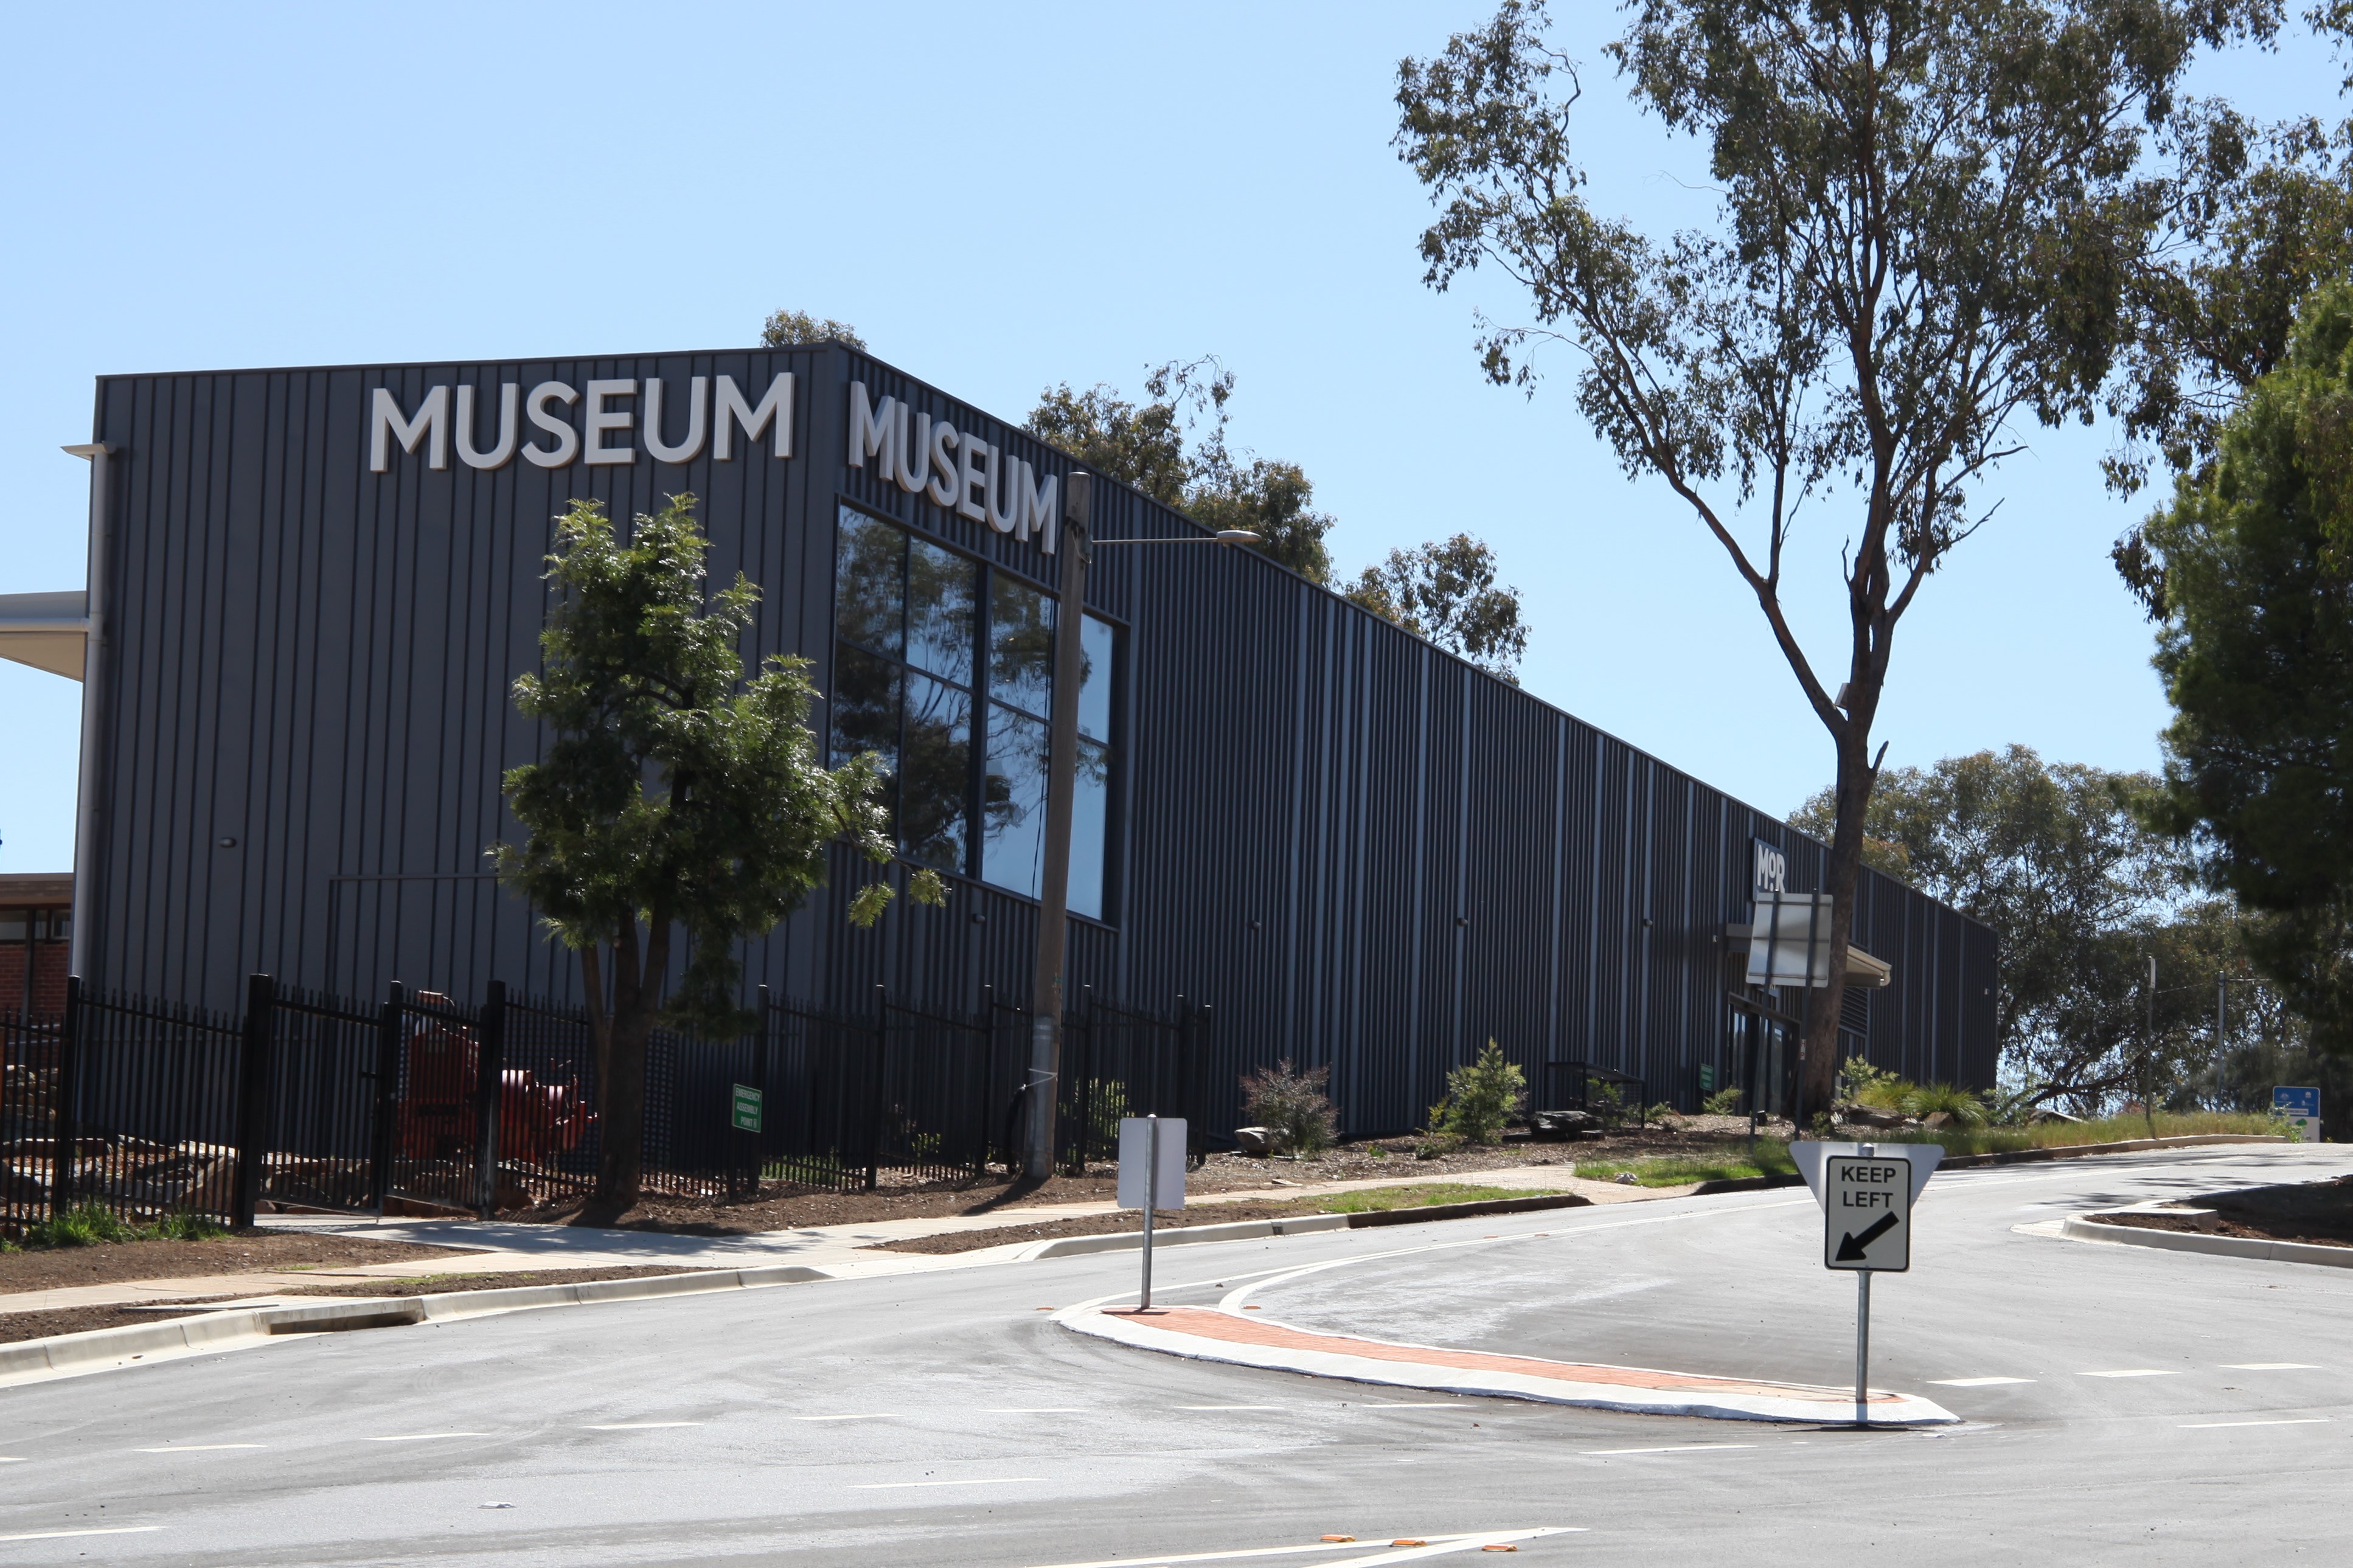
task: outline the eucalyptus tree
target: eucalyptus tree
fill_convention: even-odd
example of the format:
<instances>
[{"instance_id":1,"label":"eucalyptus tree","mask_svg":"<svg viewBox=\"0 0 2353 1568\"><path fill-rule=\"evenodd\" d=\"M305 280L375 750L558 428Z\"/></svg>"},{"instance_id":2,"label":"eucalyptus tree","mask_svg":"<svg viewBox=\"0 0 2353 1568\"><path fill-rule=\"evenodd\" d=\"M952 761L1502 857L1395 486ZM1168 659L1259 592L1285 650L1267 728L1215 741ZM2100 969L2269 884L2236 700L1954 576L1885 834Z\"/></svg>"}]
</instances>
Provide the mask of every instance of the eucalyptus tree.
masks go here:
<instances>
[{"instance_id":1,"label":"eucalyptus tree","mask_svg":"<svg viewBox=\"0 0 2353 1568\"><path fill-rule=\"evenodd\" d=\"M1525 325L1482 324L1481 362L1493 381L1535 391L1535 348L1556 342L1577 353L1576 404L1630 474L1662 481L1717 543L1749 592L1835 753L1829 994L1842 985L1866 812L1884 747L1872 742L1898 626L1938 567L1991 513L1986 491L1995 467L2022 446L2021 422L2091 418L2130 327L2130 285L2161 246L2179 186L2151 162L2198 50L2276 26L2274 0L1638 0L1608 57L1664 131L1704 142L1714 182L1714 221L1696 231L1653 235L1594 208L1570 132L1582 82L1576 63L1548 43L1543 5L1509 0L1490 22L1399 68L1398 146L1440 210L1419 242L1429 285L1441 289L1480 267L1502 270L1534 311ZM1845 633L1817 664L1792 621L1786 592L1793 527L1806 505L1845 522L1839 564ZM1837 1006L1814 1007L1801 1040L1800 1103L1824 1109L1835 1089Z\"/></svg>"}]
</instances>

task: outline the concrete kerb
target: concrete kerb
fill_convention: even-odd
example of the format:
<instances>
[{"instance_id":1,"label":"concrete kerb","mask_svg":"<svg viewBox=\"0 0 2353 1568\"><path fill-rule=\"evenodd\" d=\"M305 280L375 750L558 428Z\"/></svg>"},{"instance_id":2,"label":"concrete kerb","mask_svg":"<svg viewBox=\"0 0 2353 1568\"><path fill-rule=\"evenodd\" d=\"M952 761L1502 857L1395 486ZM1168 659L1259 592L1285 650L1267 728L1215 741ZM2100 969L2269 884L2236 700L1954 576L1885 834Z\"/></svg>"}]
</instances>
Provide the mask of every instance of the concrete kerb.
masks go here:
<instances>
[{"instance_id":1,"label":"concrete kerb","mask_svg":"<svg viewBox=\"0 0 2353 1568\"><path fill-rule=\"evenodd\" d=\"M2102 1244L2132 1246L2259 1260L2295 1262L2337 1268L2353 1268L2353 1248L2190 1232L2176 1232L2101 1223L2105 1215L2148 1210L2115 1209L2066 1216L2059 1229L2064 1237Z\"/></svg>"},{"instance_id":2,"label":"concrete kerb","mask_svg":"<svg viewBox=\"0 0 2353 1568\"><path fill-rule=\"evenodd\" d=\"M624 1279L539 1285L393 1298L363 1298L195 1314L185 1317L0 1345L0 1387L121 1367L149 1360L243 1348L278 1337L455 1321L530 1309L668 1297L823 1280L834 1276L802 1265L781 1265Z\"/></svg>"}]
</instances>

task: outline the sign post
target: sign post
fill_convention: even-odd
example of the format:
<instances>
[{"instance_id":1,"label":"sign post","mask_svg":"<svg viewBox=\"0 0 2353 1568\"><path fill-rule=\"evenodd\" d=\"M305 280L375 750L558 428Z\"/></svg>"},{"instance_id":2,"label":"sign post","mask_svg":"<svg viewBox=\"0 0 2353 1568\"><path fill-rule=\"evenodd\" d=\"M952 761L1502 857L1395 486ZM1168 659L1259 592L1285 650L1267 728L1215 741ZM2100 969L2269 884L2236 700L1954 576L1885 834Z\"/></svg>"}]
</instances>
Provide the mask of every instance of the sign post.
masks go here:
<instances>
[{"instance_id":1,"label":"sign post","mask_svg":"<svg viewBox=\"0 0 2353 1568\"><path fill-rule=\"evenodd\" d=\"M1868 1426L1867 1384L1871 1277L1875 1271L1908 1271L1912 1207L1946 1152L1940 1144L1905 1144L1900 1153L1883 1153L1873 1144L1800 1141L1788 1145L1792 1160L1824 1212L1823 1258L1826 1268L1858 1274L1855 1403L1856 1426Z\"/></svg>"},{"instance_id":2,"label":"sign post","mask_svg":"<svg viewBox=\"0 0 2353 1568\"><path fill-rule=\"evenodd\" d=\"M2271 1107L2274 1113L2298 1125L2301 1141L2306 1142L2316 1142L2320 1136L2320 1089L2316 1087L2274 1086Z\"/></svg>"},{"instance_id":3,"label":"sign post","mask_svg":"<svg viewBox=\"0 0 2353 1568\"><path fill-rule=\"evenodd\" d=\"M1187 1124L1183 1119L1163 1119L1156 1116L1121 1119L1117 1202L1121 1208L1141 1208L1143 1214L1141 1289L1138 1312L1150 1309L1155 1211L1165 1205L1181 1210L1184 1205Z\"/></svg>"},{"instance_id":4,"label":"sign post","mask_svg":"<svg viewBox=\"0 0 2353 1568\"><path fill-rule=\"evenodd\" d=\"M1858 1426L1868 1426L1867 1386L1871 1284L1874 1271L1908 1271L1912 1163L1903 1156L1876 1154L1873 1144L1864 1143L1857 1155L1832 1155L1823 1161L1821 1197L1825 1218L1824 1267L1858 1273L1858 1293L1854 1419Z\"/></svg>"}]
</instances>

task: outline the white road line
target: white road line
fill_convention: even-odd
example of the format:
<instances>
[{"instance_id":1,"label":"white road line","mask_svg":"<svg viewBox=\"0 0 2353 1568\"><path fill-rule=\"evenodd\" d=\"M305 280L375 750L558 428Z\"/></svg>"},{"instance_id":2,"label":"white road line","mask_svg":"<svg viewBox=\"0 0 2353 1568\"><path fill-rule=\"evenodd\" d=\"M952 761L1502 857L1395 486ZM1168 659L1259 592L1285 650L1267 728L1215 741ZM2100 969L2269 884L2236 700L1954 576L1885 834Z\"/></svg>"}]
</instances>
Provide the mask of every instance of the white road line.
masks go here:
<instances>
[{"instance_id":1,"label":"white road line","mask_svg":"<svg viewBox=\"0 0 2353 1568\"><path fill-rule=\"evenodd\" d=\"M697 1426L705 1424L698 1421L659 1421L649 1422L600 1424L586 1425L581 1429L601 1431L628 1431Z\"/></svg>"},{"instance_id":2,"label":"white road line","mask_svg":"<svg viewBox=\"0 0 2353 1568\"><path fill-rule=\"evenodd\" d=\"M850 1489L898 1489L914 1488L946 1487L999 1484L1019 1484L1042 1482L1046 1478L1027 1478L1016 1477L915 1481L891 1483L854 1483Z\"/></svg>"},{"instance_id":3,"label":"white road line","mask_svg":"<svg viewBox=\"0 0 2353 1568\"><path fill-rule=\"evenodd\" d=\"M488 1436L493 1434L470 1431L452 1431L417 1434L371 1436L366 1440L381 1442L406 1442Z\"/></svg>"},{"instance_id":4,"label":"white road line","mask_svg":"<svg viewBox=\"0 0 2353 1568\"><path fill-rule=\"evenodd\" d=\"M1363 1542L1319 1543L1170 1555L1133 1555L1123 1558L1049 1565L1045 1568L1166 1568L1173 1564L1306 1554L1354 1552L1362 1547L1379 1543L1373 1538ZM1446 1552L1475 1549L1489 1543L1504 1543L1557 1534L1584 1532L1581 1527L1549 1527L1535 1529L1424 1536L1430 1544L1418 1550L1384 1547L1380 1552L1324 1565L1324 1568L1349 1568L1357 1563L1389 1563Z\"/></svg>"},{"instance_id":5,"label":"white road line","mask_svg":"<svg viewBox=\"0 0 2353 1568\"><path fill-rule=\"evenodd\" d=\"M1048 1414L1085 1413L1086 1407L991 1407L981 1410L985 1414Z\"/></svg>"},{"instance_id":6,"label":"white road line","mask_svg":"<svg viewBox=\"0 0 2353 1568\"><path fill-rule=\"evenodd\" d=\"M2223 1363L2225 1369L2233 1370L2320 1370L2316 1363Z\"/></svg>"},{"instance_id":7,"label":"white road line","mask_svg":"<svg viewBox=\"0 0 2353 1568\"><path fill-rule=\"evenodd\" d=\"M1366 1402L1360 1407L1372 1409L1475 1408L1463 1400L1447 1400L1428 1402Z\"/></svg>"},{"instance_id":8,"label":"white road line","mask_svg":"<svg viewBox=\"0 0 2353 1568\"><path fill-rule=\"evenodd\" d=\"M225 1443L200 1445L173 1445L136 1448L135 1452L153 1454L217 1451L238 1449L259 1449L267 1446L256 1443Z\"/></svg>"},{"instance_id":9,"label":"white road line","mask_svg":"<svg viewBox=\"0 0 2353 1568\"><path fill-rule=\"evenodd\" d=\"M2092 1371L2078 1373L2085 1376L2105 1378L2129 1378L2170 1375L2179 1375L2177 1371L2162 1369L2119 1369L2121 1370Z\"/></svg>"},{"instance_id":10,"label":"white road line","mask_svg":"<svg viewBox=\"0 0 2353 1568\"><path fill-rule=\"evenodd\" d=\"M895 1413L857 1413L851 1414L809 1415L798 1415L791 1418L804 1422L827 1422L868 1419L880 1419L892 1418Z\"/></svg>"},{"instance_id":11,"label":"white road line","mask_svg":"<svg viewBox=\"0 0 2353 1568\"><path fill-rule=\"evenodd\" d=\"M1759 1445L1748 1444L1704 1444L1583 1451L1589 1456L1608 1456L1682 1453L1755 1448Z\"/></svg>"},{"instance_id":12,"label":"white road line","mask_svg":"<svg viewBox=\"0 0 2353 1568\"><path fill-rule=\"evenodd\" d=\"M25 1457L16 1457L0 1456L0 1464L29 1462L28 1458Z\"/></svg>"},{"instance_id":13,"label":"white road line","mask_svg":"<svg viewBox=\"0 0 2353 1568\"><path fill-rule=\"evenodd\" d=\"M1270 1411L1284 1409L1284 1405L1188 1405L1173 1407L1179 1410L1191 1411Z\"/></svg>"},{"instance_id":14,"label":"white road line","mask_svg":"<svg viewBox=\"0 0 2353 1568\"><path fill-rule=\"evenodd\" d=\"M2008 1384L2029 1384L2037 1380L2010 1376L1986 1376L1978 1377L1927 1380L1931 1384L1961 1387L1975 1387Z\"/></svg>"},{"instance_id":15,"label":"white road line","mask_svg":"<svg viewBox=\"0 0 2353 1568\"><path fill-rule=\"evenodd\" d=\"M37 1531L0 1534L0 1542L13 1542L161 1531L162 1526L142 1526L139 1527L120 1527Z\"/></svg>"},{"instance_id":16,"label":"white road line","mask_svg":"<svg viewBox=\"0 0 2353 1568\"><path fill-rule=\"evenodd\" d=\"M2186 1424L2180 1424L2179 1429L2206 1429L2312 1424L2329 1424L2329 1418L2273 1418Z\"/></svg>"}]
</instances>

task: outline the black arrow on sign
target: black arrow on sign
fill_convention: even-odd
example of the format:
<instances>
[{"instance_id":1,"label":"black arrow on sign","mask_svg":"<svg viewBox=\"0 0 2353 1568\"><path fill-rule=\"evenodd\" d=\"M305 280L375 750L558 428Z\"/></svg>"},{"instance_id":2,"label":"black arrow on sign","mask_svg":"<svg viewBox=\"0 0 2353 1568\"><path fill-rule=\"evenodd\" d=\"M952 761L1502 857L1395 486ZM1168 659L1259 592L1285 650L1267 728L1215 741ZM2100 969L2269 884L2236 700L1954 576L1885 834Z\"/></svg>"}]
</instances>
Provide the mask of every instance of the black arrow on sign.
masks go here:
<instances>
[{"instance_id":1,"label":"black arrow on sign","mask_svg":"<svg viewBox=\"0 0 2353 1568\"><path fill-rule=\"evenodd\" d=\"M1897 1225L1898 1217L1893 1211L1883 1215L1862 1231L1860 1236L1851 1233L1844 1237L1835 1256L1836 1261L1843 1262L1863 1260L1871 1244Z\"/></svg>"}]
</instances>

